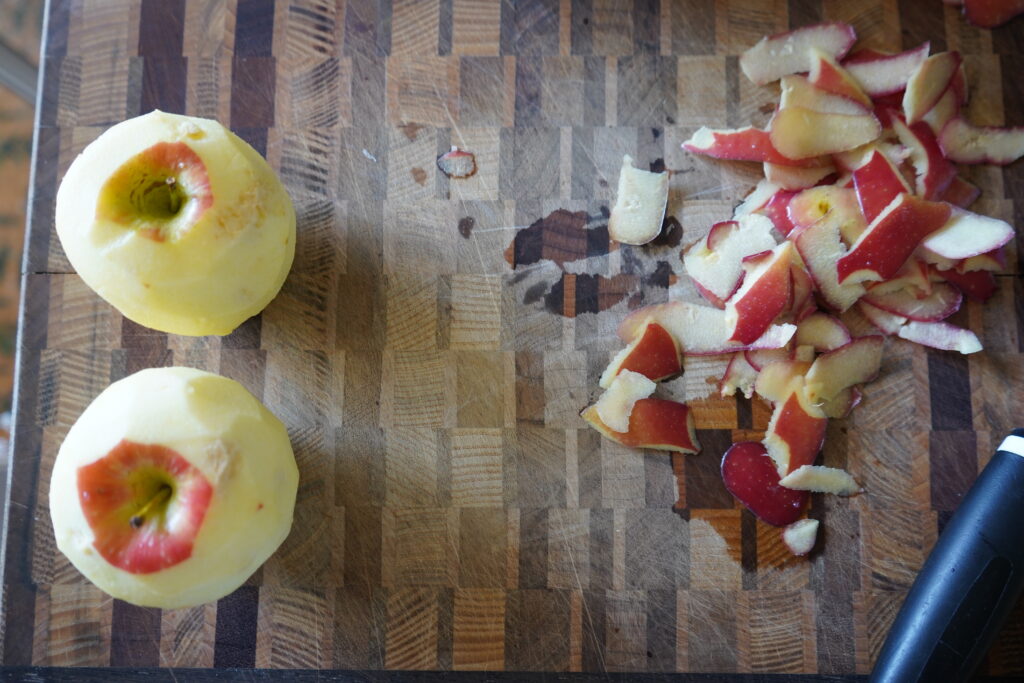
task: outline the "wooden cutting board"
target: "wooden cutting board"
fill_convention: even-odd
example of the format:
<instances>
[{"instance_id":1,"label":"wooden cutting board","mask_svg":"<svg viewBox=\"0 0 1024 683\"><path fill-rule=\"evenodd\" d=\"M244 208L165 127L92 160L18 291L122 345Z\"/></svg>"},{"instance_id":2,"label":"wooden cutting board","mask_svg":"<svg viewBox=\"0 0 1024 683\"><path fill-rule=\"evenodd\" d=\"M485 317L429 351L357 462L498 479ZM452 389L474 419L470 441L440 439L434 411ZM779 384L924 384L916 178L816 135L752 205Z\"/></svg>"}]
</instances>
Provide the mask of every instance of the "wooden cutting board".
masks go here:
<instances>
[{"instance_id":1,"label":"wooden cutting board","mask_svg":"<svg viewBox=\"0 0 1024 683\"><path fill-rule=\"evenodd\" d=\"M865 673L938 531L1006 431L1024 422L1016 391L1024 384L1022 294L1015 246L997 295L986 307L969 303L954 320L977 331L987 351L966 358L889 340L882 373L852 417L830 423L823 463L848 468L868 490L855 500L815 497L811 515L824 520L825 536L811 559L796 559L724 490L718 474L720 456L731 440L766 428L766 406L712 398L693 401L704 453L687 458L631 452L601 439L576 414L596 395L599 372L619 346L614 328L629 308L694 294L682 272L678 252L724 217L757 180L761 169L694 158L678 146L696 127L764 124L777 92L747 83L735 56L763 35L825 19L852 21L864 46L895 51L930 39L933 50L962 50L972 90L970 115L978 124L1024 124L1024 32L1020 20L994 33L971 28L938 0L647 1L575 0L316 1L216 0L51 0L27 258L4 585L4 665ZM48 482L58 444L86 405L110 382L145 367L173 364L210 369L241 381L289 426L302 476L293 532L277 554L238 591L215 604L177 611L144 610L109 598L85 581L55 549L48 511ZM56 187L74 155L109 125L155 108L220 119L267 156L290 190L300 219L296 263L282 292L262 315L225 338L180 338L144 329L122 318L75 277L51 228ZM623 154L673 171L668 232L649 248L610 248L605 225ZM977 209L1023 223L1024 164L966 169L965 175L985 190ZM1019 610L986 664L991 673L1024 673L1024 617ZM707 393L719 367L701 360L664 391L680 397ZM449 180L434 163L453 144L475 153L478 172L466 180Z\"/></svg>"}]
</instances>

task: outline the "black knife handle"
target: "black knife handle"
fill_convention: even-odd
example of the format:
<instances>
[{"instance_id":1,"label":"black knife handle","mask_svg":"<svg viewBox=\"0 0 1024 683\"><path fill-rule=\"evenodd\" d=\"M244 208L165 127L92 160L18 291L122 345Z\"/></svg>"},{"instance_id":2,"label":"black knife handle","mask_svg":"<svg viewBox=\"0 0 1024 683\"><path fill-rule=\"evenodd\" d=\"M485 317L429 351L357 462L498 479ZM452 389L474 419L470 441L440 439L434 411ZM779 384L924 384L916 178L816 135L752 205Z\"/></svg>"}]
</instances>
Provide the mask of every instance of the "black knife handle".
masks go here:
<instances>
[{"instance_id":1,"label":"black knife handle","mask_svg":"<svg viewBox=\"0 0 1024 683\"><path fill-rule=\"evenodd\" d=\"M989 648L999 629L1024 589L1024 429L1016 429L1004 441L969 491L947 525L914 583L891 629L876 663L870 680L874 683L954 682L967 680Z\"/></svg>"}]
</instances>

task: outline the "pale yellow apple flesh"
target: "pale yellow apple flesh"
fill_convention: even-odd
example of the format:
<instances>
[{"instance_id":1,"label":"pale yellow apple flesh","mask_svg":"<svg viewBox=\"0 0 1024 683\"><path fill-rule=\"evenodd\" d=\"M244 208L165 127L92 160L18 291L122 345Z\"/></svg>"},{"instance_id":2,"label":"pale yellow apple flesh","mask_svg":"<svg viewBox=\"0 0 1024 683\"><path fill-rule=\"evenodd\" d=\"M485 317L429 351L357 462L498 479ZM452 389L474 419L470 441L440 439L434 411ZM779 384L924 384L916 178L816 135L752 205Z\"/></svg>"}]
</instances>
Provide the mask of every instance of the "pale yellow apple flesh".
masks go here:
<instances>
[{"instance_id":1,"label":"pale yellow apple flesh","mask_svg":"<svg viewBox=\"0 0 1024 683\"><path fill-rule=\"evenodd\" d=\"M608 227L610 237L619 242L632 245L643 245L656 238L661 231L667 205L669 184L667 172L656 173L646 171L634 167L632 158L626 155L621 166L616 202L611 211Z\"/></svg>"},{"instance_id":2,"label":"pale yellow apple flesh","mask_svg":"<svg viewBox=\"0 0 1024 683\"><path fill-rule=\"evenodd\" d=\"M777 111L769 127L771 142L781 154L796 160L850 150L875 140L881 133L881 126L873 115L851 115L824 113L801 107L791 107Z\"/></svg>"},{"instance_id":3,"label":"pale yellow apple flesh","mask_svg":"<svg viewBox=\"0 0 1024 683\"><path fill-rule=\"evenodd\" d=\"M805 375L807 397L812 401L827 401L833 398L843 389L868 382L878 375L881 365L884 340L882 336L870 335L857 338L840 347L822 354L816 358Z\"/></svg>"},{"instance_id":4,"label":"pale yellow apple flesh","mask_svg":"<svg viewBox=\"0 0 1024 683\"><path fill-rule=\"evenodd\" d=\"M615 376L610 385L595 404L595 409L602 422L614 431L622 433L629 431L629 419L636 402L653 394L656 387L656 383L639 373L628 370L624 370Z\"/></svg>"},{"instance_id":5,"label":"pale yellow apple flesh","mask_svg":"<svg viewBox=\"0 0 1024 683\"><path fill-rule=\"evenodd\" d=\"M863 105L843 96L831 93L814 86L803 76L792 75L781 78L781 95L779 103L779 109L795 107L802 107L824 113L829 113L849 115L865 115L870 111Z\"/></svg>"},{"instance_id":6,"label":"pale yellow apple flesh","mask_svg":"<svg viewBox=\"0 0 1024 683\"><path fill-rule=\"evenodd\" d=\"M839 319L822 312L817 312L810 315L798 323L794 342L798 345L811 345L815 351L822 352L834 350L850 342L851 338L850 333Z\"/></svg>"},{"instance_id":7,"label":"pale yellow apple flesh","mask_svg":"<svg viewBox=\"0 0 1024 683\"><path fill-rule=\"evenodd\" d=\"M814 548L820 521L812 519L802 519L784 528L782 532L782 537L785 544L794 555L801 556L808 554Z\"/></svg>"},{"instance_id":8,"label":"pale yellow apple flesh","mask_svg":"<svg viewBox=\"0 0 1024 683\"><path fill-rule=\"evenodd\" d=\"M758 371L747 359L746 352L736 352L731 359L719 384L719 392L722 397L733 396L738 389L748 400L753 396L754 386L758 376Z\"/></svg>"},{"instance_id":9,"label":"pale yellow apple flesh","mask_svg":"<svg viewBox=\"0 0 1024 683\"><path fill-rule=\"evenodd\" d=\"M288 194L266 161L251 147L216 121L154 112L115 125L90 144L72 164L59 187L56 204L56 228L67 257L83 280L121 313L137 323L166 332L185 335L226 334L263 309L278 292L291 268L295 246L295 212Z\"/></svg>"},{"instance_id":10,"label":"pale yellow apple flesh","mask_svg":"<svg viewBox=\"0 0 1024 683\"><path fill-rule=\"evenodd\" d=\"M780 485L797 490L802 490L820 493L827 493L842 496L849 496L862 492L861 488L849 473L841 469L822 466L804 465L794 470L780 480Z\"/></svg>"},{"instance_id":11,"label":"pale yellow apple flesh","mask_svg":"<svg viewBox=\"0 0 1024 683\"><path fill-rule=\"evenodd\" d=\"M57 546L88 579L112 596L138 605L168 608L192 606L217 599L235 590L273 553L289 533L297 491L298 471L285 426L241 385L232 380L200 370L176 367L144 370L112 384L92 402L71 428L59 451L52 474L49 501ZM126 443L139 450L175 453L177 473L188 469L192 478L201 480L206 510L192 510L194 500L180 500L187 485L173 472L154 473L152 465L120 473ZM125 477L126 491L86 489L82 479L114 458L108 479ZM120 494L129 510L118 520L111 516L101 525L96 519L98 497ZM123 552L119 567L108 560L111 536L123 539L149 530L149 542L140 540ZM167 536L172 536L174 557L162 557ZM111 529L106 522L119 521L122 527Z\"/></svg>"},{"instance_id":12,"label":"pale yellow apple flesh","mask_svg":"<svg viewBox=\"0 0 1024 683\"><path fill-rule=\"evenodd\" d=\"M803 387L805 374L811 366L811 362L791 360L793 361L776 361L764 366L758 374L754 387L757 394L766 400L773 402L783 401L787 396L798 389Z\"/></svg>"}]
</instances>

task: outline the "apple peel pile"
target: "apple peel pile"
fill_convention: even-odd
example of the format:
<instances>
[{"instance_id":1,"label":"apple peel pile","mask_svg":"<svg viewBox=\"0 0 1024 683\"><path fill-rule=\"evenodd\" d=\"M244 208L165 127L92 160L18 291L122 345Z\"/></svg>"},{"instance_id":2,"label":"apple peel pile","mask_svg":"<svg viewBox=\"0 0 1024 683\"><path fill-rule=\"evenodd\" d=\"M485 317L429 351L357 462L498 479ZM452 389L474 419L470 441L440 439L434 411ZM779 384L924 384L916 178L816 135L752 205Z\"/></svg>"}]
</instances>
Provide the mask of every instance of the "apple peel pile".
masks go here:
<instances>
[{"instance_id":1,"label":"apple peel pile","mask_svg":"<svg viewBox=\"0 0 1024 683\"><path fill-rule=\"evenodd\" d=\"M692 413L685 404L652 397L658 382L681 373L685 354L729 358L718 385L721 396L759 396L772 404L773 412L762 442L737 442L723 455L722 474L727 489L762 521L785 528L781 538L795 555L806 555L814 545L819 522L804 518L810 492L855 495L863 490L846 471L814 465L824 443L828 419L846 417L862 400L861 386L873 380L881 366L886 337L893 336L933 348L969 354L983 348L975 333L946 321L967 298L983 303L998 289L993 273L1006 265L1005 247L1015 233L1007 222L968 211L981 190L957 175L956 163L1010 163L1024 155L1024 129L977 128L962 116L968 93L961 56L954 51L931 55L928 43L897 55L865 50L848 55L857 39L852 26L829 22L762 39L739 58L743 73L757 85L781 80L781 100L767 128L700 129L682 146L688 151L721 159L763 163L765 177L726 220L713 225L705 238L685 250L682 264L706 305L676 300L631 311L617 329L626 344L600 377L604 395L581 416L605 436L627 446L692 453L699 451ZM866 320L878 333L856 336L850 329L867 329Z\"/></svg>"}]
</instances>

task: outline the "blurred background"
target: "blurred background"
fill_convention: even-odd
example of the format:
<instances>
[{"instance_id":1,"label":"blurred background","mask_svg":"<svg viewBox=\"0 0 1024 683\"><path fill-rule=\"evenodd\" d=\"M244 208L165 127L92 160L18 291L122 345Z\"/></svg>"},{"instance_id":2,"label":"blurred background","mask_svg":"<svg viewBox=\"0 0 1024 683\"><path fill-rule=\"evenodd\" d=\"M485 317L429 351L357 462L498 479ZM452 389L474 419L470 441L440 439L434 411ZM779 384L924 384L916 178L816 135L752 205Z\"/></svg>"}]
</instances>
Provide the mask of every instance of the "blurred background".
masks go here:
<instances>
[{"instance_id":1,"label":"blurred background","mask_svg":"<svg viewBox=\"0 0 1024 683\"><path fill-rule=\"evenodd\" d=\"M8 427L6 418L11 406L20 281L20 266L25 226L25 210L29 180L34 104L33 95L24 88L26 76L31 76L29 87L34 90L35 78L28 68L34 70L38 65L44 0L0 0L0 415L0 428L5 432Z\"/></svg>"}]
</instances>

